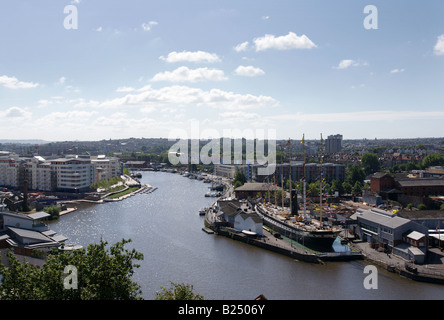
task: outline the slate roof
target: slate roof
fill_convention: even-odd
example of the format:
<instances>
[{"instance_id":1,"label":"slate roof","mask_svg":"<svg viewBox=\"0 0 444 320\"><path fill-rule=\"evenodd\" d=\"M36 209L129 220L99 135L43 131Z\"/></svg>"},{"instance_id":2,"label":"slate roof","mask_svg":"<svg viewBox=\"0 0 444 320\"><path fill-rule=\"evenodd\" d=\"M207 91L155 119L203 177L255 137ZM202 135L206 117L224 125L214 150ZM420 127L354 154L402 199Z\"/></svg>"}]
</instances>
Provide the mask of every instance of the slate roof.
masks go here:
<instances>
[{"instance_id":1,"label":"slate roof","mask_svg":"<svg viewBox=\"0 0 444 320\"><path fill-rule=\"evenodd\" d=\"M385 211L376 209L364 210L358 209L355 214L350 217L353 219L361 219L373 222L390 228L395 229L405 224L410 222L410 220L400 217L392 213Z\"/></svg>"}]
</instances>

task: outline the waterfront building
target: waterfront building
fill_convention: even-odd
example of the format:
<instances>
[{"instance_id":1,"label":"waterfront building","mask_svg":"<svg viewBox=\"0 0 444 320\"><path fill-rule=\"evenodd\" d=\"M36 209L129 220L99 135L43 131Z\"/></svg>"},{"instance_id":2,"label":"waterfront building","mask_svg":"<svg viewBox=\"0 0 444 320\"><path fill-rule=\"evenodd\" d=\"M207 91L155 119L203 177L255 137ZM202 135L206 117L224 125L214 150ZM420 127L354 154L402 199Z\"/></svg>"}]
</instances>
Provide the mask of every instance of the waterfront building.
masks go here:
<instances>
[{"instance_id":1,"label":"waterfront building","mask_svg":"<svg viewBox=\"0 0 444 320\"><path fill-rule=\"evenodd\" d=\"M122 174L122 168L119 159L115 157L105 157L105 155L100 155L96 157L91 157L91 162L93 174L92 175L92 183L94 183L105 179L109 179L113 177L118 176Z\"/></svg>"},{"instance_id":2,"label":"waterfront building","mask_svg":"<svg viewBox=\"0 0 444 320\"><path fill-rule=\"evenodd\" d=\"M238 171L242 172L246 176L248 181L251 181L256 177L258 165L238 164L215 164L214 167L214 173L215 175L231 179L233 179L237 173Z\"/></svg>"},{"instance_id":3,"label":"waterfront building","mask_svg":"<svg viewBox=\"0 0 444 320\"><path fill-rule=\"evenodd\" d=\"M281 188L273 184L269 183L245 183L245 184L235 189L235 197L240 200L244 199L261 197L265 199L270 191L270 197L274 197L274 192L278 190L282 190Z\"/></svg>"},{"instance_id":4,"label":"waterfront building","mask_svg":"<svg viewBox=\"0 0 444 320\"><path fill-rule=\"evenodd\" d=\"M51 170L55 172L56 180L56 190L66 192L76 192L76 193L88 191L90 186L92 182L92 167L90 159L74 158L59 158L57 159L51 160Z\"/></svg>"},{"instance_id":5,"label":"waterfront building","mask_svg":"<svg viewBox=\"0 0 444 320\"><path fill-rule=\"evenodd\" d=\"M263 234L263 223L262 218L260 218L258 214L251 212L242 212L237 214L234 218L234 228L241 231L247 231L252 232L257 235L262 236Z\"/></svg>"},{"instance_id":6,"label":"waterfront building","mask_svg":"<svg viewBox=\"0 0 444 320\"><path fill-rule=\"evenodd\" d=\"M253 210L251 206L248 202L235 199L229 200L219 200L217 203L218 221L221 221L225 222L226 226L233 228L240 231L248 231L261 236L263 233L263 221L261 217Z\"/></svg>"},{"instance_id":7,"label":"waterfront building","mask_svg":"<svg viewBox=\"0 0 444 320\"><path fill-rule=\"evenodd\" d=\"M364 242L368 242L372 248L384 248L408 260L412 260L419 263L424 261L428 245L427 241L428 233L428 228L408 219L400 217L393 213L383 210L373 208L368 210L358 209L350 218L356 221L357 229L355 231Z\"/></svg>"},{"instance_id":8,"label":"waterfront building","mask_svg":"<svg viewBox=\"0 0 444 320\"><path fill-rule=\"evenodd\" d=\"M104 179L108 179L122 174L122 167L118 158L108 158L104 156L82 156L72 155L61 158L46 160L40 156L28 157L20 157L16 154L8 152L0 152L0 186L11 188L23 188L25 179L28 183L28 189L42 191L83 192L88 191L91 184Z\"/></svg>"},{"instance_id":9,"label":"waterfront building","mask_svg":"<svg viewBox=\"0 0 444 320\"><path fill-rule=\"evenodd\" d=\"M5 151L0 151L0 186L9 187L15 187L18 185L19 161L19 155L14 153Z\"/></svg>"},{"instance_id":10,"label":"waterfront building","mask_svg":"<svg viewBox=\"0 0 444 320\"><path fill-rule=\"evenodd\" d=\"M0 212L0 249L12 249L16 255L28 257L27 261L33 264L42 265L45 254L54 248L59 247L68 239L62 235L58 235L55 231L51 230L45 222L50 215L44 212L38 212L31 214L25 214L6 211L3 208Z\"/></svg>"}]
</instances>

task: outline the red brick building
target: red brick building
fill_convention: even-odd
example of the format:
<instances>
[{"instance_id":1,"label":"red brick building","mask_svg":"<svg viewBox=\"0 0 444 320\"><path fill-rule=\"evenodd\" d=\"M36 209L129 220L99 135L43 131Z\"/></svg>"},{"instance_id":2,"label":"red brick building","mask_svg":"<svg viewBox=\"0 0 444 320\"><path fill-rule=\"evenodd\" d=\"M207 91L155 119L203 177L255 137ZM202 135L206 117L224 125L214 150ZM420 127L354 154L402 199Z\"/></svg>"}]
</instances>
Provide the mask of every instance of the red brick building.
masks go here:
<instances>
[{"instance_id":1,"label":"red brick building","mask_svg":"<svg viewBox=\"0 0 444 320\"><path fill-rule=\"evenodd\" d=\"M379 193L386 190L391 189L395 187L395 181L394 177L389 174L381 173L376 173L371 177L370 182L370 186L372 191L376 193Z\"/></svg>"},{"instance_id":2,"label":"red brick building","mask_svg":"<svg viewBox=\"0 0 444 320\"><path fill-rule=\"evenodd\" d=\"M399 201L400 197L405 196L411 196L421 198L432 196L444 195L444 178L408 178L407 176L399 177L388 174L380 173L375 173L370 180L371 191L380 195L384 198L388 198L394 200Z\"/></svg>"}]
</instances>

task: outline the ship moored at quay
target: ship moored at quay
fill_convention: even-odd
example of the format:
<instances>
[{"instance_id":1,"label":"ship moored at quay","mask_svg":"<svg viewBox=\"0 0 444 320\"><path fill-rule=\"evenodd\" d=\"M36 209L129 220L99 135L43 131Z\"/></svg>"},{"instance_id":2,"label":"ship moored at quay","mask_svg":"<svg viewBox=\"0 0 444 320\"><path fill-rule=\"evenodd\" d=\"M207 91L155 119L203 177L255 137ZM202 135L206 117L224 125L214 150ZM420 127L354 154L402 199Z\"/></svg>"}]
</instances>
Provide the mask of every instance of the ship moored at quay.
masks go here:
<instances>
[{"instance_id":1,"label":"ship moored at quay","mask_svg":"<svg viewBox=\"0 0 444 320\"><path fill-rule=\"evenodd\" d=\"M342 229L334 226L327 226L316 220L300 216L291 216L288 214L269 204L256 204L256 211L263 220L264 225L268 226L275 231L308 247L321 251L331 251L334 240L335 241Z\"/></svg>"}]
</instances>

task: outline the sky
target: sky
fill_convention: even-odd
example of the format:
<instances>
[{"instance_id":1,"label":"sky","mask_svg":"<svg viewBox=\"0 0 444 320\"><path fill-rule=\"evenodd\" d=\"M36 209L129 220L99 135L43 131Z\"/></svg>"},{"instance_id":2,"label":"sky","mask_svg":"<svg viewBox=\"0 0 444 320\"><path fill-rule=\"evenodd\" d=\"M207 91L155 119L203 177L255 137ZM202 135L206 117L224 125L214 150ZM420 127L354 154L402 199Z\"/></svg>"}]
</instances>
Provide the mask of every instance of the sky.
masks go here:
<instances>
[{"instance_id":1,"label":"sky","mask_svg":"<svg viewBox=\"0 0 444 320\"><path fill-rule=\"evenodd\" d=\"M387 1L333 0L243 1L200 0L125 1L107 0L0 0L0 139L41 139L49 141L93 140L135 138L210 138L220 136L290 139L317 139L341 133L345 139L444 137L444 0L395 0Z\"/></svg>"}]
</instances>

